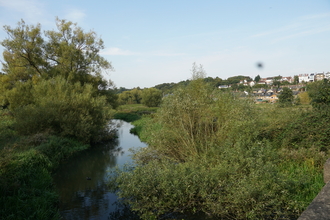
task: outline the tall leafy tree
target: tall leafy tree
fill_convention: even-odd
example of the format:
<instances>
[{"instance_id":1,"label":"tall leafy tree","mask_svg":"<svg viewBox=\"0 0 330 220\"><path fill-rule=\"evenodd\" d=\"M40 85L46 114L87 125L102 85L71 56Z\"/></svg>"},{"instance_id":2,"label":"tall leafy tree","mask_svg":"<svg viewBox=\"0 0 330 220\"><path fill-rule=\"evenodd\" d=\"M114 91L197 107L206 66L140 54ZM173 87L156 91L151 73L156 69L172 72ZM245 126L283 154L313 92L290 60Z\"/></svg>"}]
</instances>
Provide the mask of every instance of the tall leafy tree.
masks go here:
<instances>
[{"instance_id":1,"label":"tall leafy tree","mask_svg":"<svg viewBox=\"0 0 330 220\"><path fill-rule=\"evenodd\" d=\"M113 91L111 81L107 81L101 76L102 71L112 70L111 64L98 54L103 47L103 42L93 31L85 32L74 23L56 18L56 30L41 32L41 25L27 25L22 19L15 28L3 26L8 36L0 43L4 47L3 58L3 74L0 74L0 105L9 106L16 120L15 128L19 133L29 135L39 132L50 132L61 136L72 137L84 142L100 140L108 134L108 121L112 115L108 103L115 107L117 96Z\"/></svg>"},{"instance_id":2,"label":"tall leafy tree","mask_svg":"<svg viewBox=\"0 0 330 220\"><path fill-rule=\"evenodd\" d=\"M260 75L257 75L254 79L254 81L259 82L261 78Z\"/></svg>"},{"instance_id":3,"label":"tall leafy tree","mask_svg":"<svg viewBox=\"0 0 330 220\"><path fill-rule=\"evenodd\" d=\"M108 85L107 81L101 75L102 71L108 71L113 69L109 62L99 55L100 50L104 48L103 42L93 31L85 32L74 23L56 18L56 24L57 30L46 31L42 32L40 24L34 25L27 25L22 19L15 28L8 26L4 26L4 29L7 34L7 38L0 43L4 48L3 56L4 60L2 70L4 74L1 78L0 91L7 91L12 89L19 83L30 81L36 83L41 79L48 79L59 76L72 83L80 82L82 86L87 83L92 85L95 90L106 89ZM6 102L6 95L1 95L2 102Z\"/></svg>"}]
</instances>

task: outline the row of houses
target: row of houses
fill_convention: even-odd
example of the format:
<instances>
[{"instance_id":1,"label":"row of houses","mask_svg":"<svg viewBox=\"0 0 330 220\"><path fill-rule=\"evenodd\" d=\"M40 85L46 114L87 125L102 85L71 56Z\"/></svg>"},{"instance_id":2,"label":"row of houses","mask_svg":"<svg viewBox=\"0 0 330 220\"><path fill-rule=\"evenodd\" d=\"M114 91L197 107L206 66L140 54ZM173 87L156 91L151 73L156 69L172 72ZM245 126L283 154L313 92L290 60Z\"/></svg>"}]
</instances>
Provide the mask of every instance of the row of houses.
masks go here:
<instances>
[{"instance_id":1,"label":"row of houses","mask_svg":"<svg viewBox=\"0 0 330 220\"><path fill-rule=\"evenodd\" d=\"M273 77L261 78L258 82L254 81L241 80L238 84L241 84L245 86L249 86L252 87L257 84L272 85L273 85L275 81L283 82L286 81L290 83L294 83L292 82L294 81L292 77L288 77L276 76L278 77ZM219 88L229 88L232 86L230 85L220 85ZM245 77L248 78L250 77Z\"/></svg>"},{"instance_id":2,"label":"row of houses","mask_svg":"<svg viewBox=\"0 0 330 220\"><path fill-rule=\"evenodd\" d=\"M325 72L321 73L316 73L304 74L300 74L298 75L299 79L299 83L306 82L310 82L319 81L325 79L330 79L330 72L324 73Z\"/></svg>"},{"instance_id":3,"label":"row of houses","mask_svg":"<svg viewBox=\"0 0 330 220\"><path fill-rule=\"evenodd\" d=\"M280 83L285 82L292 83L294 82L294 78L290 76L286 77L278 76L274 77L261 78L260 80L259 80L257 84L265 84L270 85L274 84L275 81L282 82Z\"/></svg>"},{"instance_id":4,"label":"row of houses","mask_svg":"<svg viewBox=\"0 0 330 220\"><path fill-rule=\"evenodd\" d=\"M252 87L257 84L272 85L276 82L284 83L283 82L293 83L296 76L294 77L289 76L285 77L280 76L276 76L274 77L261 78L258 82L254 81L241 80L239 84L243 84L244 86L248 86ZM330 81L330 72L325 73L323 72L324 73L319 73L301 74L297 75L298 81L299 83L310 82L319 81L325 79L329 79ZM219 88L227 88L231 87L231 85L220 85ZM248 78L250 77L245 77Z\"/></svg>"}]
</instances>

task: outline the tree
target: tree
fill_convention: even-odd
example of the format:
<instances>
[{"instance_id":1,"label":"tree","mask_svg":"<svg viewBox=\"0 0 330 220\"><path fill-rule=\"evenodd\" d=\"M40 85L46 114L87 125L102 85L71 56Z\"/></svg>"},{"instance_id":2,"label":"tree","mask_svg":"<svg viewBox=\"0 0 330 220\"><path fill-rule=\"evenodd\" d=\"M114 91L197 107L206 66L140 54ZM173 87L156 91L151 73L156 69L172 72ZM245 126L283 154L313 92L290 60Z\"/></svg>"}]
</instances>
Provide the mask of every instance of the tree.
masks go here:
<instances>
[{"instance_id":1,"label":"tree","mask_svg":"<svg viewBox=\"0 0 330 220\"><path fill-rule=\"evenodd\" d=\"M257 75L254 79L254 81L259 82L261 78L260 75Z\"/></svg>"},{"instance_id":2,"label":"tree","mask_svg":"<svg viewBox=\"0 0 330 220\"><path fill-rule=\"evenodd\" d=\"M3 76L0 90L9 91L15 87L16 83L23 82L32 81L36 83L41 79L49 79L57 76L61 76L66 80L72 83L80 82L82 85L87 84L91 84L96 92L103 89L107 89L108 83L102 77L101 72L113 69L110 63L99 55L99 51L104 48L102 39L98 38L94 31L85 32L74 23L56 18L56 22L57 30L47 31L41 32L41 24L33 25L27 25L22 19L16 28L12 28L9 26L3 26L8 36L8 37L0 43L5 48L3 54L4 62L2 63L3 67L4 77ZM6 94L1 97L1 102L6 102Z\"/></svg>"},{"instance_id":3,"label":"tree","mask_svg":"<svg viewBox=\"0 0 330 220\"><path fill-rule=\"evenodd\" d=\"M200 79L204 79L206 77L206 73L201 64L199 66L194 62L192 66L192 71L191 69L192 75L192 80Z\"/></svg>"},{"instance_id":4,"label":"tree","mask_svg":"<svg viewBox=\"0 0 330 220\"><path fill-rule=\"evenodd\" d=\"M142 93L140 88L139 87L128 91L125 91L119 94L119 99L120 104L140 104L142 99L141 94Z\"/></svg>"},{"instance_id":5,"label":"tree","mask_svg":"<svg viewBox=\"0 0 330 220\"><path fill-rule=\"evenodd\" d=\"M329 80L325 79L324 80L311 83L307 85L307 91L309 96L312 100L311 104L316 108L322 108L326 107L330 105L330 84Z\"/></svg>"},{"instance_id":6,"label":"tree","mask_svg":"<svg viewBox=\"0 0 330 220\"><path fill-rule=\"evenodd\" d=\"M279 103L283 106L285 106L292 105L293 99L293 94L290 88L286 87L284 87L282 92L279 96Z\"/></svg>"},{"instance_id":7,"label":"tree","mask_svg":"<svg viewBox=\"0 0 330 220\"><path fill-rule=\"evenodd\" d=\"M294 77L294 82L293 82L296 86L299 82L299 78L296 74Z\"/></svg>"},{"instance_id":8,"label":"tree","mask_svg":"<svg viewBox=\"0 0 330 220\"><path fill-rule=\"evenodd\" d=\"M108 130L108 121L111 115L109 103L116 107L116 97L109 87L113 84L103 79L101 72L113 69L111 64L99 55L99 51L104 48L102 40L98 38L94 31L85 32L74 23L56 18L57 30L41 32L41 25L26 25L22 19L16 28L4 26L8 37L0 43L4 47L3 58L3 72L0 76L0 105L9 107L16 120L16 130L23 135L29 135L40 132L49 132L61 136L72 137L84 142L99 140L101 135Z\"/></svg>"},{"instance_id":9,"label":"tree","mask_svg":"<svg viewBox=\"0 0 330 220\"><path fill-rule=\"evenodd\" d=\"M141 103L149 107L158 107L160 104L162 100L162 94L161 90L159 90L155 88L145 88L147 89L143 89L141 95L142 99Z\"/></svg>"},{"instance_id":10,"label":"tree","mask_svg":"<svg viewBox=\"0 0 330 220\"><path fill-rule=\"evenodd\" d=\"M238 76L229 77L226 81L227 81L227 84L236 84L241 82L242 81L247 80L245 81L249 82L253 80L249 77L247 76L238 75Z\"/></svg>"}]
</instances>

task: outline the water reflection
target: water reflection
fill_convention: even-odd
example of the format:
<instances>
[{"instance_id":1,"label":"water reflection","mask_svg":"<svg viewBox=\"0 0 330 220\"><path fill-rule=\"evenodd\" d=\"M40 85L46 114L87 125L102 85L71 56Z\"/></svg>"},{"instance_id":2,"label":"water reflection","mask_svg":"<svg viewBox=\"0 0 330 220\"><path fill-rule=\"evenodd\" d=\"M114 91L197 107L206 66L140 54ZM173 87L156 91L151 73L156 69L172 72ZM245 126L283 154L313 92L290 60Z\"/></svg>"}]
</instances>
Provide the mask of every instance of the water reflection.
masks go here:
<instances>
[{"instance_id":1,"label":"water reflection","mask_svg":"<svg viewBox=\"0 0 330 220\"><path fill-rule=\"evenodd\" d=\"M114 120L112 126L116 126L118 130L118 139L113 142L94 147L90 149L80 153L61 165L54 177L54 181L60 197L60 211L63 218L68 220L75 219L105 219L112 218L108 215L123 208L116 206L117 196L109 191L107 185L109 171L116 166L121 166L131 161L128 150L129 148L144 147L146 145L140 141L138 137L128 133L133 126L131 124L118 120Z\"/></svg>"}]
</instances>

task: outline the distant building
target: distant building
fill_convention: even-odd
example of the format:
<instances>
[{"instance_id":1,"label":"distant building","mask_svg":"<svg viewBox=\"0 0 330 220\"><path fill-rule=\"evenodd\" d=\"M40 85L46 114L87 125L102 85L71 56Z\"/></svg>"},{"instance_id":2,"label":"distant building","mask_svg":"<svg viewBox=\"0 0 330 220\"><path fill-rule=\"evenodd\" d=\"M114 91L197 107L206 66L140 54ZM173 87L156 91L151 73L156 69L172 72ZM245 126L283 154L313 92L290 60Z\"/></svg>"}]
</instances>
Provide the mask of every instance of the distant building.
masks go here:
<instances>
[{"instance_id":1,"label":"distant building","mask_svg":"<svg viewBox=\"0 0 330 220\"><path fill-rule=\"evenodd\" d=\"M290 76L291 77L282 77L281 81L284 82L282 81L286 81L290 83L293 83L294 79L294 78Z\"/></svg>"},{"instance_id":2,"label":"distant building","mask_svg":"<svg viewBox=\"0 0 330 220\"><path fill-rule=\"evenodd\" d=\"M315 78L314 76L315 81L320 81L324 79L325 78L325 74L323 73L319 73L315 74Z\"/></svg>"},{"instance_id":3,"label":"distant building","mask_svg":"<svg viewBox=\"0 0 330 220\"><path fill-rule=\"evenodd\" d=\"M325 77L326 79L330 79L330 72L326 72L328 73L325 73Z\"/></svg>"},{"instance_id":4,"label":"distant building","mask_svg":"<svg viewBox=\"0 0 330 220\"><path fill-rule=\"evenodd\" d=\"M299 81L299 83L306 82L314 82L314 78L315 74L313 73L309 74L300 74L298 75Z\"/></svg>"}]
</instances>

